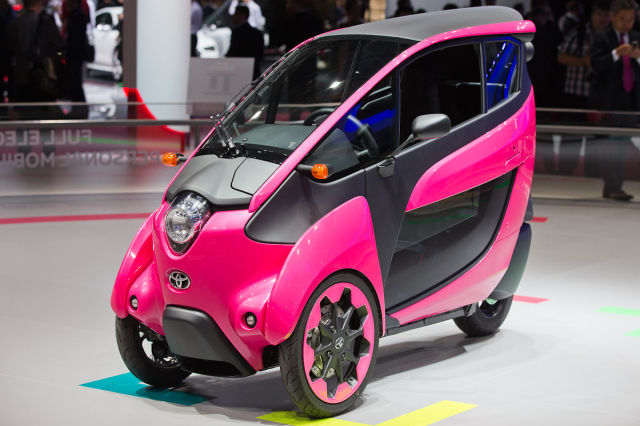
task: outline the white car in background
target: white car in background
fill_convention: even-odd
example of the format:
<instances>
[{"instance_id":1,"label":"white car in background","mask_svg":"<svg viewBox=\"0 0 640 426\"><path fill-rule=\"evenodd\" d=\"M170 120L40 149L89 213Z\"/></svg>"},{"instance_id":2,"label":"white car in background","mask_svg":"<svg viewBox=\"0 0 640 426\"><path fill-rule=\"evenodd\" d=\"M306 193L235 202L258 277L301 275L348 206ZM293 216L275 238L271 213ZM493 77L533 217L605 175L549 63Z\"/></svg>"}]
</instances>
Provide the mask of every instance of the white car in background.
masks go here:
<instances>
[{"instance_id":1,"label":"white car in background","mask_svg":"<svg viewBox=\"0 0 640 426\"><path fill-rule=\"evenodd\" d=\"M91 35L91 41L95 49L95 57L93 62L87 64L87 69L111 73L115 81L120 81L123 72L121 63L118 57L118 45L120 41L120 32L118 28L119 20L119 15L123 14L123 7L119 6L117 7L108 7L97 10L95 17L95 26L92 30Z\"/></svg>"},{"instance_id":2,"label":"white car in background","mask_svg":"<svg viewBox=\"0 0 640 426\"><path fill-rule=\"evenodd\" d=\"M197 33L197 43L196 47L199 57L204 58L220 58L225 57L230 47L231 35L232 16L228 13L233 0L227 0L204 21L202 27ZM265 24L264 17L260 17L262 21L259 29L263 32ZM269 45L269 37L267 33L264 33L265 46Z\"/></svg>"}]
</instances>

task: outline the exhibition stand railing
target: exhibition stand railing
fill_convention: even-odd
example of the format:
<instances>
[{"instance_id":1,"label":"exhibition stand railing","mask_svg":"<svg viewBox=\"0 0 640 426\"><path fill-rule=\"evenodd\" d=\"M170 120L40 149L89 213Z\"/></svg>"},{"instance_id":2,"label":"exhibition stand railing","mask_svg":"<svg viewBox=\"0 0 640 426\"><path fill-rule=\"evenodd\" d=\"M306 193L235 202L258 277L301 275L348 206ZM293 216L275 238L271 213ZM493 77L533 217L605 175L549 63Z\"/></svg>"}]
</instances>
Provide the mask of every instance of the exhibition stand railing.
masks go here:
<instances>
[{"instance_id":1,"label":"exhibition stand railing","mask_svg":"<svg viewBox=\"0 0 640 426\"><path fill-rule=\"evenodd\" d=\"M182 119L149 119L147 104L129 103L80 104L76 103L47 103L42 104L0 104L0 196L29 194L129 192L161 192L177 170L161 165L161 155L165 152L191 152L215 124L207 116ZM537 142L535 196L574 199L600 199L603 164L616 161L624 168L625 186L640 199L640 113L628 112L549 108L537 108ZM90 119L68 119L79 112ZM196 110L193 105L184 104L185 112Z\"/></svg>"}]
</instances>

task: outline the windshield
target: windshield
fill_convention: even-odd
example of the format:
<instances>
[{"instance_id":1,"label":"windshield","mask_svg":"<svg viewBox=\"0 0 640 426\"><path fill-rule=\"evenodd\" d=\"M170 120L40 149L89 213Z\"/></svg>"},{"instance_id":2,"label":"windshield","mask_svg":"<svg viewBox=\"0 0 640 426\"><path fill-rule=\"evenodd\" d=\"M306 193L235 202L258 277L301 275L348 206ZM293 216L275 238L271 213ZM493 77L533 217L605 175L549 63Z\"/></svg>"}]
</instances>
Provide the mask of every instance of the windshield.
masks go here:
<instances>
[{"instance_id":1,"label":"windshield","mask_svg":"<svg viewBox=\"0 0 640 426\"><path fill-rule=\"evenodd\" d=\"M406 47L394 42L383 41L337 40L313 42L295 51L271 72L240 102L239 106L226 115L211 136L196 155L213 154L224 157L247 156L280 163L310 135L317 125L375 73Z\"/></svg>"}]
</instances>

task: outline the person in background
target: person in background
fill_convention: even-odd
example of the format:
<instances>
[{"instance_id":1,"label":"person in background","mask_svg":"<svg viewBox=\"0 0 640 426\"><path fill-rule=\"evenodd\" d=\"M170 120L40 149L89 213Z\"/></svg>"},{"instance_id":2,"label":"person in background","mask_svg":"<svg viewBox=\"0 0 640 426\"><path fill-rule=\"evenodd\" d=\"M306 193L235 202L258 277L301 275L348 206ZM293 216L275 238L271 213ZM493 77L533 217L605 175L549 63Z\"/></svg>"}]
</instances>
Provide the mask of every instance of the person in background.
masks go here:
<instances>
[{"instance_id":1,"label":"person in background","mask_svg":"<svg viewBox=\"0 0 640 426\"><path fill-rule=\"evenodd\" d=\"M583 21L565 36L558 52L558 62L566 67L566 75L563 90L562 107L576 109L586 109L592 75L589 52L592 40L595 34L605 29L609 24L609 0L596 0L592 3L590 18L588 22ZM558 169L559 173L570 175L577 166L579 161L581 141L562 141L560 148Z\"/></svg>"},{"instance_id":2,"label":"person in background","mask_svg":"<svg viewBox=\"0 0 640 426\"><path fill-rule=\"evenodd\" d=\"M82 0L65 0L68 12L65 24L67 44L67 65L69 73L69 91L68 95L71 101L75 103L86 103L86 100L83 87L83 65L86 59L86 47L88 43L86 31L87 24L89 23L89 15L82 6ZM88 119L88 107L85 105L73 105L71 110L68 115L68 118L79 119Z\"/></svg>"},{"instance_id":3,"label":"person in background","mask_svg":"<svg viewBox=\"0 0 640 426\"><path fill-rule=\"evenodd\" d=\"M5 95L8 96L9 88L9 65L8 48L6 38L6 32L9 24L15 17L15 12L7 0L0 0L0 101L4 102L5 98ZM8 112L3 109L0 112L0 116L5 116Z\"/></svg>"},{"instance_id":4,"label":"person in background","mask_svg":"<svg viewBox=\"0 0 640 426\"><path fill-rule=\"evenodd\" d=\"M46 4L46 13L52 16L59 30L62 31L63 24L63 20L62 13L63 15L62 6L63 0L49 0Z\"/></svg>"},{"instance_id":5,"label":"person in background","mask_svg":"<svg viewBox=\"0 0 640 426\"><path fill-rule=\"evenodd\" d=\"M331 29L335 29L339 28L340 24L346 19L346 10L345 8L346 4L346 0L336 0L334 5L329 14L329 26Z\"/></svg>"},{"instance_id":6,"label":"person in background","mask_svg":"<svg viewBox=\"0 0 640 426\"><path fill-rule=\"evenodd\" d=\"M611 5L611 25L595 35L590 51L590 61L594 76L590 91L589 104L596 109L614 111L637 111L640 104L640 47L640 33L632 30L635 22L637 6L634 0L614 0ZM629 137L615 137L603 142L600 154L600 169L604 182L602 197L619 201L630 201L634 196L622 190L624 175L624 168L630 146ZM617 127L635 127L637 124L632 116L614 114L609 125Z\"/></svg>"},{"instance_id":7,"label":"person in background","mask_svg":"<svg viewBox=\"0 0 640 426\"><path fill-rule=\"evenodd\" d=\"M343 19L337 24L339 28L347 27L357 25L363 23L361 12L362 5L360 0L346 0L345 9L345 15Z\"/></svg>"},{"instance_id":8,"label":"person in background","mask_svg":"<svg viewBox=\"0 0 640 426\"><path fill-rule=\"evenodd\" d=\"M233 21L234 27L232 31L231 39L227 57L254 57L253 79L256 79L260 74L260 66L264 51L264 38L262 32L251 26L248 22L250 12L248 6L240 5L236 7L233 17Z\"/></svg>"},{"instance_id":9,"label":"person in background","mask_svg":"<svg viewBox=\"0 0 640 426\"><path fill-rule=\"evenodd\" d=\"M308 7L307 0L287 0L287 17L285 27L289 29L285 36L285 47L287 51L298 45L300 43L310 38L323 32L323 25L322 20L313 14Z\"/></svg>"},{"instance_id":10,"label":"person in background","mask_svg":"<svg viewBox=\"0 0 640 426\"><path fill-rule=\"evenodd\" d=\"M514 5L513 8L520 13L521 16L525 16L525 11L524 4L520 2Z\"/></svg>"},{"instance_id":11,"label":"person in background","mask_svg":"<svg viewBox=\"0 0 640 426\"><path fill-rule=\"evenodd\" d=\"M264 19L261 8L255 1L251 0L233 0L229 7L229 14L233 16L235 14L235 10L238 5L242 5L248 8L249 12L249 16L248 23L253 27L257 29L262 31L264 28L265 19Z\"/></svg>"},{"instance_id":12,"label":"person in background","mask_svg":"<svg viewBox=\"0 0 640 426\"><path fill-rule=\"evenodd\" d=\"M191 57L198 57L197 48L197 33L202 26L203 18L203 12L198 0L192 0L191 5L191 22L190 26L191 42Z\"/></svg>"},{"instance_id":13,"label":"person in background","mask_svg":"<svg viewBox=\"0 0 640 426\"><path fill-rule=\"evenodd\" d=\"M43 12L43 0L24 0L24 6L23 13L16 19L10 22L7 31L7 44L11 70L12 88L10 102L51 102L57 99L55 92L60 88L61 80L60 70L56 68L56 63L65 44L52 17ZM48 106L27 106L16 110L21 118L34 119L54 119L59 118L60 114L59 108ZM36 73L37 69L43 72Z\"/></svg>"},{"instance_id":14,"label":"person in background","mask_svg":"<svg viewBox=\"0 0 640 426\"><path fill-rule=\"evenodd\" d=\"M582 4L576 0L571 0L566 5L566 13L561 16L558 20L558 26L564 36L568 34L582 22Z\"/></svg>"},{"instance_id":15,"label":"person in background","mask_svg":"<svg viewBox=\"0 0 640 426\"><path fill-rule=\"evenodd\" d=\"M397 7L396 11L393 16L394 17L406 16L411 15L415 13L415 11L411 2L411 0L398 0L397 3Z\"/></svg>"},{"instance_id":16,"label":"person in background","mask_svg":"<svg viewBox=\"0 0 640 426\"><path fill-rule=\"evenodd\" d=\"M217 8L218 7L216 1L212 0L204 0L202 5L203 17L203 21L204 23L207 19Z\"/></svg>"},{"instance_id":17,"label":"person in background","mask_svg":"<svg viewBox=\"0 0 640 426\"><path fill-rule=\"evenodd\" d=\"M535 55L527 64L527 68L536 92L536 105L543 107L553 107L557 106L557 98L562 86L561 73L559 69L557 57L558 53L558 47L562 41L562 35L555 23L547 1L537 1L533 10L526 18L533 21L536 27L536 33L532 42L535 48Z\"/></svg>"}]
</instances>

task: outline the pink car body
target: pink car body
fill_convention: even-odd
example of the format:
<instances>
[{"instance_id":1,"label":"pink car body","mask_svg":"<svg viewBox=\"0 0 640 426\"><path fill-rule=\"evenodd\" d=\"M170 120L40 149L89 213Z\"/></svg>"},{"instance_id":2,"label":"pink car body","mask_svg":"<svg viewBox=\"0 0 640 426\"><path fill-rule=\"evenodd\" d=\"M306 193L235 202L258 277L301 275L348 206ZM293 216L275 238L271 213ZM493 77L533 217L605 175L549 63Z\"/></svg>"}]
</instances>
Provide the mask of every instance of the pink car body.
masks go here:
<instances>
[{"instance_id":1,"label":"pink car body","mask_svg":"<svg viewBox=\"0 0 640 426\"><path fill-rule=\"evenodd\" d=\"M169 186L162 205L144 223L132 243L119 270L110 303L118 318L132 317L165 338L185 370L218 375L245 376L275 365L276 348L292 336L314 291L330 276L340 273L352 274L365 282L374 296L381 334L389 334L447 319L471 315L483 300L504 299L514 294L528 255L530 231L524 217L530 214L530 195L535 153L535 109L533 91L525 67L535 27L504 8L479 8L480 12L426 14L424 21L447 30L434 33L422 29L416 16L397 24L395 19L327 33L300 45L270 72L230 110L199 146ZM233 147L251 143L252 130L264 137L277 120L266 120L244 132L243 126L262 110L246 108L271 79L284 78L292 86L293 77L273 77L298 52L320 43L322 56L335 44L374 39L377 33L400 41L391 58L336 104L322 122L287 126L304 131L297 144L272 166L265 166L260 151L253 156ZM429 117L441 124L425 124L423 139L414 119L409 144L403 145L409 121L401 116L413 107L422 117L426 116L404 88L422 84L411 76L432 68L449 69L439 58L465 51L478 53L479 80L461 80L452 85L442 76L436 75L438 91L482 103L463 116L441 101ZM167 219L181 194L196 193L213 206L184 247L169 238ZM306 167L325 144L369 132L364 143L352 140L357 164L331 173L327 181L311 177ZM213 169L221 171L214 177L236 190L243 173L259 175L239 199L219 207L216 195L229 189L206 189L202 175ZM231 123L245 107L239 131L247 138L233 137L230 146L225 145L224 119ZM214 334L206 334L183 314L196 311L200 322L212 321L217 329ZM370 147L391 125L393 140L386 149ZM360 115L368 104L377 103L387 109L363 119ZM441 132L442 116L444 112L452 124ZM236 154L223 154L216 138ZM424 285L407 279L407 275L423 277ZM176 277L189 279L187 288ZM381 122L392 124L380 131ZM305 346L305 357L314 357ZM402 44L403 36L414 41ZM377 91L386 95L371 98Z\"/></svg>"}]
</instances>

